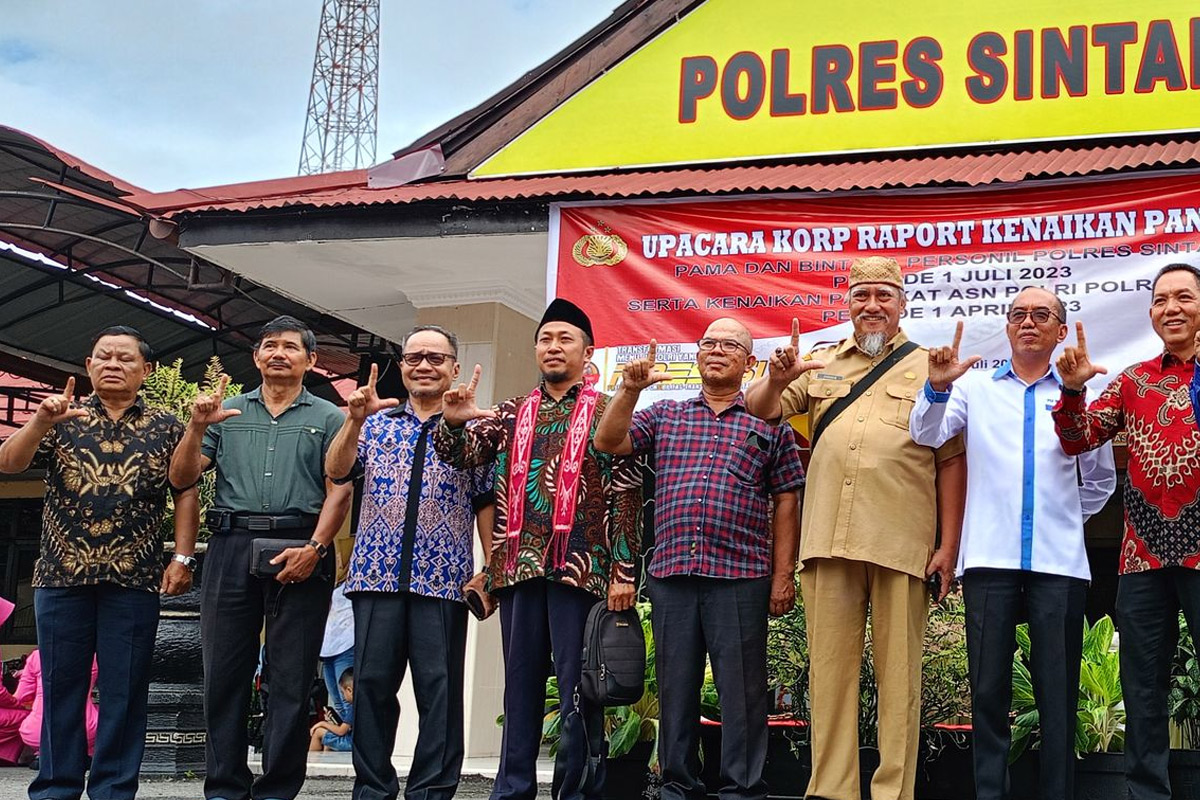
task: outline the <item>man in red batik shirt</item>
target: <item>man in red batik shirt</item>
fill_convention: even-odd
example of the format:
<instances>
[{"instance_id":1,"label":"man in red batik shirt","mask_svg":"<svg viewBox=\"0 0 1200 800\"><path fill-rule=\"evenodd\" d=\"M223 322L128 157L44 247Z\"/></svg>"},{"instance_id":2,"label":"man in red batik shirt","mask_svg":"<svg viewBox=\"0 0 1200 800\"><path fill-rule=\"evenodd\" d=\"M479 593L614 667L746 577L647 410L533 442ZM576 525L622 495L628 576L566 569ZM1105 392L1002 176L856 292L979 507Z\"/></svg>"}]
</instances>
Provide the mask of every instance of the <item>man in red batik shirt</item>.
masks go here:
<instances>
[{"instance_id":1,"label":"man in red batik shirt","mask_svg":"<svg viewBox=\"0 0 1200 800\"><path fill-rule=\"evenodd\" d=\"M1127 436L1128 464L1124 494L1125 522L1116 610L1121 639L1120 656L1121 678L1127 717L1125 746L1127 783L1132 800L1170 797L1167 693L1170 667L1178 642L1177 616L1181 607L1192 631L1200 631L1200 435L1190 389L1196 376L1196 341L1200 326L1200 269L1186 264L1172 264L1162 268L1154 280L1150 314L1152 325L1164 344L1163 353L1124 369L1089 407L1085 403L1085 382L1106 370L1090 361L1082 324L1077 322L1077 347L1067 347L1057 363L1063 394L1052 415L1064 450L1070 456L1095 448L1124 430Z\"/></svg>"}]
</instances>

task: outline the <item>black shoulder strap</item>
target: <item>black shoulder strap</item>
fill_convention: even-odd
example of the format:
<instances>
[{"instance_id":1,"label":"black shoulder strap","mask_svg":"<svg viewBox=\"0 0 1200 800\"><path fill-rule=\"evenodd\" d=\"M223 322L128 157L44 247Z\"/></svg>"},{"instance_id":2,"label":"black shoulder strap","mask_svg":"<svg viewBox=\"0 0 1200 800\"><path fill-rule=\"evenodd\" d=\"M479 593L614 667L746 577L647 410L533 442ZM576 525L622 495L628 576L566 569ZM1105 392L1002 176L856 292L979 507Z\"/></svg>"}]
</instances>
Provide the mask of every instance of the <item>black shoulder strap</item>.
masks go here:
<instances>
[{"instance_id":1,"label":"black shoulder strap","mask_svg":"<svg viewBox=\"0 0 1200 800\"><path fill-rule=\"evenodd\" d=\"M871 386L887 373L901 360L920 346L915 342L909 341L895 349L858 382L854 384L848 393L834 402L822 416L820 421L817 425L810 440L810 450L815 451L816 444L823 432L831 422L855 401Z\"/></svg>"}]
</instances>

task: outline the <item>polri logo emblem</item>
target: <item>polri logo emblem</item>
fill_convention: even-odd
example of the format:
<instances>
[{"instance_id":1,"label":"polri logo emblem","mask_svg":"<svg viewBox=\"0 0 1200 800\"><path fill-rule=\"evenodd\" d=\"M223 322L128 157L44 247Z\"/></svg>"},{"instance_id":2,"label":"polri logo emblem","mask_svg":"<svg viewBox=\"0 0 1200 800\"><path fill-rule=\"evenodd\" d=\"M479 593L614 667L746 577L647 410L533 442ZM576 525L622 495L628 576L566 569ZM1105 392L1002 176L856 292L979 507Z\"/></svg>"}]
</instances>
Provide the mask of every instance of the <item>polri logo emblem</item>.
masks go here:
<instances>
[{"instance_id":1,"label":"polri logo emblem","mask_svg":"<svg viewBox=\"0 0 1200 800\"><path fill-rule=\"evenodd\" d=\"M597 220L591 228L591 232L581 237L573 246L572 255L577 264L584 267L603 266L614 266L622 262L628 254L628 247L624 240L602 221Z\"/></svg>"}]
</instances>

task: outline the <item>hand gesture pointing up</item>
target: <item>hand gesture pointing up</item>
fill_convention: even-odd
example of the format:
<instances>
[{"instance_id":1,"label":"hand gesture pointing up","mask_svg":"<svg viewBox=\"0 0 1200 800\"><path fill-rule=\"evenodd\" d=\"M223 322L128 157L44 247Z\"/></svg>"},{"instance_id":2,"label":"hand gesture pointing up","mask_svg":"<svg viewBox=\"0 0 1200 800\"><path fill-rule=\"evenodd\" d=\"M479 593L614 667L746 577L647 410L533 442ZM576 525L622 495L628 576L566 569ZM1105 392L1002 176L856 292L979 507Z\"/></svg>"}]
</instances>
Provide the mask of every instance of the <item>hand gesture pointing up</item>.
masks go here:
<instances>
[{"instance_id":1,"label":"hand gesture pointing up","mask_svg":"<svg viewBox=\"0 0 1200 800\"><path fill-rule=\"evenodd\" d=\"M37 408L36 417L42 424L53 425L74 418L87 416L87 410L82 408L72 408L70 404L74 395L75 377L69 377L61 395L51 395L45 398Z\"/></svg>"},{"instance_id":2,"label":"hand gesture pointing up","mask_svg":"<svg viewBox=\"0 0 1200 800\"><path fill-rule=\"evenodd\" d=\"M981 360L981 356L975 355L960 361L959 352L964 329L964 321L958 320L952 345L933 348L929 350L928 362L929 366L929 381L932 388L939 392L945 392L953 381L963 376L977 363Z\"/></svg>"},{"instance_id":3,"label":"hand gesture pointing up","mask_svg":"<svg viewBox=\"0 0 1200 800\"><path fill-rule=\"evenodd\" d=\"M800 357L798 353L800 332L799 322L797 318L793 318L792 323L790 343L785 347L777 347L770 357L768 366L769 378L773 383L784 385L789 384L805 372L815 369L820 369L825 366L824 362L809 360Z\"/></svg>"},{"instance_id":4,"label":"hand gesture pointing up","mask_svg":"<svg viewBox=\"0 0 1200 800\"><path fill-rule=\"evenodd\" d=\"M623 369L622 384L626 390L637 393L656 383L672 379L672 374L656 370L656 351L657 343L653 338L650 342L648 352L645 358L628 362Z\"/></svg>"},{"instance_id":5,"label":"hand gesture pointing up","mask_svg":"<svg viewBox=\"0 0 1200 800\"><path fill-rule=\"evenodd\" d=\"M225 409L222 405L230 378L227 374L221 374L213 393L207 395L203 394L198 395L193 402L191 422L195 424L205 426L219 423L229 418L240 415L242 411L235 409Z\"/></svg>"},{"instance_id":6,"label":"hand gesture pointing up","mask_svg":"<svg viewBox=\"0 0 1200 800\"><path fill-rule=\"evenodd\" d=\"M1107 374L1107 369L1102 366L1092 363L1088 353L1083 323L1077 320L1076 325L1077 342L1075 347L1066 347L1055 364L1064 388L1073 391L1082 391L1087 381L1099 374Z\"/></svg>"},{"instance_id":7,"label":"hand gesture pointing up","mask_svg":"<svg viewBox=\"0 0 1200 800\"><path fill-rule=\"evenodd\" d=\"M372 363L366 385L358 388L347 397L347 406L351 418L359 422L383 409L397 407L400 402L397 398L382 399L378 397L376 386L378 378L378 364Z\"/></svg>"},{"instance_id":8,"label":"hand gesture pointing up","mask_svg":"<svg viewBox=\"0 0 1200 800\"><path fill-rule=\"evenodd\" d=\"M452 388L443 394L443 418L448 425L455 427L460 427L470 420L482 417L496 417L495 412L491 410L482 410L478 408L476 401L476 392L482 371L481 365L476 364L469 384L460 383L457 388Z\"/></svg>"}]
</instances>

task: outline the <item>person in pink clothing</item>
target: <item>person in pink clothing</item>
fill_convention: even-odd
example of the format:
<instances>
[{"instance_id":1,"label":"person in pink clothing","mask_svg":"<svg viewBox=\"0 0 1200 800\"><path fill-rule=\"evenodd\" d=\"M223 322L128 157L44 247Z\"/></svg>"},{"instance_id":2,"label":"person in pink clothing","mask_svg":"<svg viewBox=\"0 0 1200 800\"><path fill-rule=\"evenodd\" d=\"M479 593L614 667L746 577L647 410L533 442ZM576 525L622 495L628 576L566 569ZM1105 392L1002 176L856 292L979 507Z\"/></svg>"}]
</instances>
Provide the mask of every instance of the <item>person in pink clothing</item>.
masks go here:
<instances>
[{"instance_id":1,"label":"person in pink clothing","mask_svg":"<svg viewBox=\"0 0 1200 800\"><path fill-rule=\"evenodd\" d=\"M35 649L29 656L20 678L15 697L16 701L27 707L32 702L32 709L20 725L20 736L25 744L36 750L40 745L43 710L43 694L41 662L39 651ZM98 724L99 713L97 704L90 698L98 677L98 664L93 660L88 700L85 709L85 721L89 757L93 754Z\"/></svg>"},{"instance_id":2,"label":"person in pink clothing","mask_svg":"<svg viewBox=\"0 0 1200 800\"><path fill-rule=\"evenodd\" d=\"M21 756L24 746L20 732L20 726L30 713L28 705L24 704L10 693L4 686L0 683L0 764L5 765L16 764ZM0 626L8 619L15 607L10 601L0 597Z\"/></svg>"}]
</instances>

